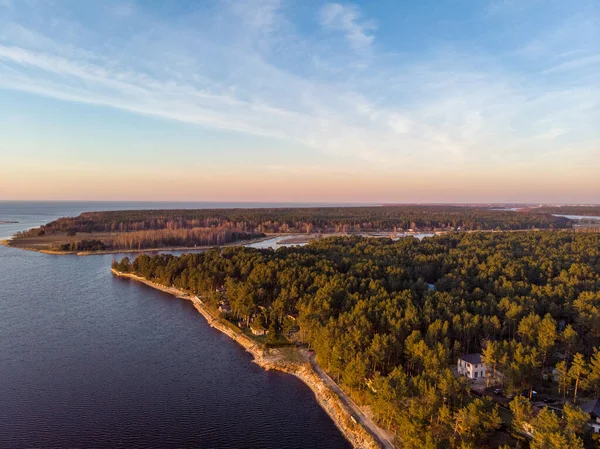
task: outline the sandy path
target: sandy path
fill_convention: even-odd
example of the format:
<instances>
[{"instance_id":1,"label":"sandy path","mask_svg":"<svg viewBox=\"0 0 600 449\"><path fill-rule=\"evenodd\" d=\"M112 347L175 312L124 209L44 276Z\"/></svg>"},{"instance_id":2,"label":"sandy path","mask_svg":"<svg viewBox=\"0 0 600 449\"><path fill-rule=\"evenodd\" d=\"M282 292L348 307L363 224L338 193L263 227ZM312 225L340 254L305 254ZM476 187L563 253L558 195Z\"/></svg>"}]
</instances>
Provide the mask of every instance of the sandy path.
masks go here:
<instances>
[{"instance_id":1,"label":"sandy path","mask_svg":"<svg viewBox=\"0 0 600 449\"><path fill-rule=\"evenodd\" d=\"M393 438L389 433L382 429L369 417L364 413L361 409L331 378L328 374L324 372L320 366L316 363L314 354L307 354L313 369L319 376L338 396L347 408L351 410L355 419L367 429L378 441L381 446L386 449L394 449Z\"/></svg>"}]
</instances>

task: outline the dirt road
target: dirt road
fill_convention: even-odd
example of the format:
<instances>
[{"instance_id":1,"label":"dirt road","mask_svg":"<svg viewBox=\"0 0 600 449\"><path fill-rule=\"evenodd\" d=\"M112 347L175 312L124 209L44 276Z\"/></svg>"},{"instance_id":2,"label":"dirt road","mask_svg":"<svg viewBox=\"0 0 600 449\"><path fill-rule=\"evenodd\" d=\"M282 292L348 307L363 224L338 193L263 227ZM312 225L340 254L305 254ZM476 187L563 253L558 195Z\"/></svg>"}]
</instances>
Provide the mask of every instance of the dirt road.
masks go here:
<instances>
[{"instance_id":1,"label":"dirt road","mask_svg":"<svg viewBox=\"0 0 600 449\"><path fill-rule=\"evenodd\" d=\"M310 354L306 350L306 355L315 371L323 380L340 398L344 404L352 413L356 420L366 428L376 439L384 449L394 449L393 438L389 433L382 429L360 409L360 408L321 368L315 361L314 354Z\"/></svg>"}]
</instances>

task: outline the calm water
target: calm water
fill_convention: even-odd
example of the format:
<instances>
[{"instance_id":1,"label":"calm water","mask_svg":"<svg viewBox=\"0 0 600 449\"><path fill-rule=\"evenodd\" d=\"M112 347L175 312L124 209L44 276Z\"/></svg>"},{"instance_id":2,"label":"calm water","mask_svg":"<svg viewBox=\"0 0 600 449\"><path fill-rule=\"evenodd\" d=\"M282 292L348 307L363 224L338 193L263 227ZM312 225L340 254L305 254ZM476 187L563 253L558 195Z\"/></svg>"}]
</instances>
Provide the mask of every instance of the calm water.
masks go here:
<instances>
[{"instance_id":1,"label":"calm water","mask_svg":"<svg viewBox=\"0 0 600 449\"><path fill-rule=\"evenodd\" d=\"M264 249L270 248L275 250L282 247L299 246L303 246L307 244L306 242L296 243L292 244L280 243L285 241L287 239L291 236L280 236L276 237L245 245L245 246L253 248Z\"/></svg>"},{"instance_id":2,"label":"calm water","mask_svg":"<svg viewBox=\"0 0 600 449\"><path fill-rule=\"evenodd\" d=\"M265 249L270 248L276 250L282 247L303 246L307 244L306 242L294 243L281 243L292 237L294 237L298 235L293 235L289 236L281 236L268 239L245 245L245 246L254 248ZM404 237L414 237L421 240L425 237L430 237L436 235L433 233L412 233L408 234L404 233L405 234L399 234L392 240L397 240ZM368 233L362 235L369 237Z\"/></svg>"},{"instance_id":3,"label":"calm water","mask_svg":"<svg viewBox=\"0 0 600 449\"><path fill-rule=\"evenodd\" d=\"M566 215L552 214L555 216L560 217L564 217L572 220L593 221L600 221L600 216L592 216L572 215Z\"/></svg>"},{"instance_id":4,"label":"calm water","mask_svg":"<svg viewBox=\"0 0 600 449\"><path fill-rule=\"evenodd\" d=\"M106 447L141 448L149 447L250 448L346 448L350 447L317 402L309 388L292 376L266 371L251 363L251 356L222 334L209 327L191 304L134 282L113 277L109 271L112 255L83 257L47 255L0 247L0 448L49 447ZM98 205L0 203L0 220L19 219L19 225L0 225L0 235L40 224L56 217L96 209Z\"/></svg>"}]
</instances>

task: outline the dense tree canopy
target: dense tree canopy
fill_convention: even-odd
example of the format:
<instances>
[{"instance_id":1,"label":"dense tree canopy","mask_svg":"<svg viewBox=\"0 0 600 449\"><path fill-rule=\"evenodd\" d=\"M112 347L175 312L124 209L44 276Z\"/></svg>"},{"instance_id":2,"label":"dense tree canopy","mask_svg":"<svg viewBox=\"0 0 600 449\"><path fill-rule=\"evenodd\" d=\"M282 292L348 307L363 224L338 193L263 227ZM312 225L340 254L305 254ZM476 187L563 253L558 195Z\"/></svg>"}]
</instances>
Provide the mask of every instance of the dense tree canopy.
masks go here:
<instances>
[{"instance_id":1,"label":"dense tree canopy","mask_svg":"<svg viewBox=\"0 0 600 449\"><path fill-rule=\"evenodd\" d=\"M145 231L136 231L116 234L107 236L100 239L85 239L80 240L74 239L67 243L59 244L56 249L64 251L92 251L115 250L128 250L135 249L207 246L221 245L242 240L249 240L266 236L262 233L254 232L245 232L227 229L213 228L195 228L191 229L180 229L176 230L168 229Z\"/></svg>"},{"instance_id":2,"label":"dense tree canopy","mask_svg":"<svg viewBox=\"0 0 600 449\"><path fill-rule=\"evenodd\" d=\"M405 447L496 447L488 441L500 424L495 407L487 400L470 400L465 382L450 371L460 353L481 351L492 375L502 372L506 392L529 392L555 364L564 370L560 385L574 402L582 391L597 392L600 388L600 358L596 349L600 344L600 234L540 231L512 233L456 233L422 239L404 238L398 240L339 237L317 240L304 247L282 248L276 251L239 248L211 250L201 254L143 256L114 265L122 271L132 271L154 281L202 295L210 302L220 300L216 288L226 292L234 316L243 320L260 314L265 326L286 335L294 328L286 320L293 316L298 330L292 338L305 342L316 350L318 362L345 387L366 396L379 420L400 436ZM555 419L544 415L537 420L548 425L548 437L579 444L577 432L557 433ZM541 433L536 447L546 447Z\"/></svg>"},{"instance_id":3,"label":"dense tree canopy","mask_svg":"<svg viewBox=\"0 0 600 449\"><path fill-rule=\"evenodd\" d=\"M432 230L452 229L473 230L508 230L566 228L572 225L567 219L539 213L534 214L453 206L382 206L378 207L331 207L309 208L165 210L153 210L88 212L75 217L61 218L41 227L46 233L75 231L80 232L118 232L172 229L213 228L234 229L247 232L356 232L405 230L409 229Z\"/></svg>"}]
</instances>

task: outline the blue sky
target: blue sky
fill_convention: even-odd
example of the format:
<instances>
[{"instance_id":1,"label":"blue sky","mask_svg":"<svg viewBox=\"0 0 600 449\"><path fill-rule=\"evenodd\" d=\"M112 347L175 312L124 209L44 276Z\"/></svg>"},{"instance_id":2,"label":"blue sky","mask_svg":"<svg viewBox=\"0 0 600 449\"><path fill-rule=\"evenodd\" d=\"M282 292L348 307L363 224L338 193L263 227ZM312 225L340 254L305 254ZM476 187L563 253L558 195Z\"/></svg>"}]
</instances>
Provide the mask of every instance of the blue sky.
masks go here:
<instances>
[{"instance_id":1,"label":"blue sky","mask_svg":"<svg viewBox=\"0 0 600 449\"><path fill-rule=\"evenodd\" d=\"M388 0L332 3L302 0L118 1L0 0L0 199L95 199L409 202L472 201L600 202L600 7L597 1L522 0L401 2Z\"/></svg>"}]
</instances>

